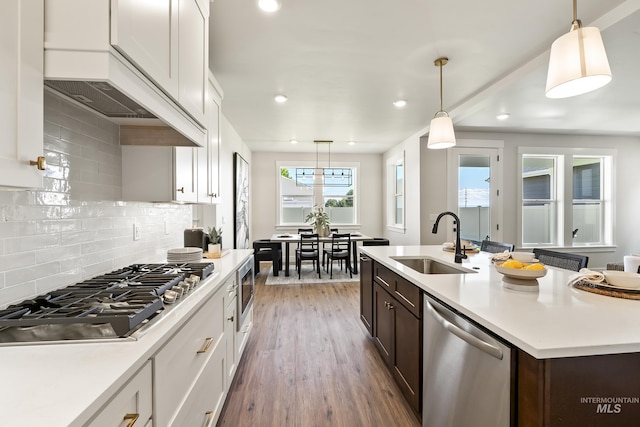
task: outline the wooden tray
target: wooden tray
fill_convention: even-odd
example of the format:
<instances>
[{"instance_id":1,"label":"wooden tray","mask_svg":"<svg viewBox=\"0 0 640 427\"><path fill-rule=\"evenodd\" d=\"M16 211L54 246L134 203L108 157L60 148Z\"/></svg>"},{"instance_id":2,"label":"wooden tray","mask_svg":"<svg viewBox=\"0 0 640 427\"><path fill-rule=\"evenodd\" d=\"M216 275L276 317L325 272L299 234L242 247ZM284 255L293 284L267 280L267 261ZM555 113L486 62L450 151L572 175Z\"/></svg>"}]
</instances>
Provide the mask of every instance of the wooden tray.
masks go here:
<instances>
[{"instance_id":1,"label":"wooden tray","mask_svg":"<svg viewBox=\"0 0 640 427\"><path fill-rule=\"evenodd\" d=\"M203 256L204 258L213 259L218 259L226 255L230 252L230 249L224 249L223 251L222 249L219 253L215 253L203 252Z\"/></svg>"},{"instance_id":2,"label":"wooden tray","mask_svg":"<svg viewBox=\"0 0 640 427\"><path fill-rule=\"evenodd\" d=\"M640 290L613 289L609 286L603 286L599 284L594 283L582 280L572 285L575 287L582 290L602 295L625 299L640 300Z\"/></svg>"}]
</instances>

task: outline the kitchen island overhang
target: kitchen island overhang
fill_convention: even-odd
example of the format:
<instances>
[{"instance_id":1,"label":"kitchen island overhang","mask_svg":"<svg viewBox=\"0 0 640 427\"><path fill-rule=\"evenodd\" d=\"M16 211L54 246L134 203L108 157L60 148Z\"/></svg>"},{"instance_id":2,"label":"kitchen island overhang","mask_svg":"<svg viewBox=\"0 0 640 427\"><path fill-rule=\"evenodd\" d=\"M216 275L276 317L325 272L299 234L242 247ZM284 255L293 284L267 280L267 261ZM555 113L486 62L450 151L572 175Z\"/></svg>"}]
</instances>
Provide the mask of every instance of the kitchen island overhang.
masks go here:
<instances>
[{"instance_id":1,"label":"kitchen island overhang","mask_svg":"<svg viewBox=\"0 0 640 427\"><path fill-rule=\"evenodd\" d=\"M491 262L491 254L483 252L472 254L460 264L454 263L454 254L442 250L442 246L370 246L359 248L361 252L413 283L425 292L448 305L460 313L537 359L541 359L626 353L640 353L640 301L622 299L589 293L568 285L569 279L576 272L549 267L546 276L538 279L538 289L534 292L525 292L506 288L500 274ZM398 261L402 257L427 257L452 267L465 269L466 274L422 274Z\"/></svg>"}]
</instances>

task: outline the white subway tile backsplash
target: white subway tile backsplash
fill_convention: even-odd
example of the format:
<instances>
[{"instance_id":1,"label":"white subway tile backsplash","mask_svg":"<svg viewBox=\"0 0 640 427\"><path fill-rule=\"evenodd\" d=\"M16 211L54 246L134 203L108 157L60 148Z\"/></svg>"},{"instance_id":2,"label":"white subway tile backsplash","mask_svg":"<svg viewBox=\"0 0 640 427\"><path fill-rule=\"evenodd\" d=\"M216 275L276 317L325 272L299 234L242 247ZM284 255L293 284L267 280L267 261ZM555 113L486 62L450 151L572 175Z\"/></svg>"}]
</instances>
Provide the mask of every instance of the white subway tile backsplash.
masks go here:
<instances>
[{"instance_id":1,"label":"white subway tile backsplash","mask_svg":"<svg viewBox=\"0 0 640 427\"><path fill-rule=\"evenodd\" d=\"M110 271L132 263L166 261L166 249L183 246L183 230L191 225L191 206L167 204L154 204L122 201L121 149L119 145L119 129L117 125L45 91L44 151L48 164L42 190L0 192L0 307ZM134 221L142 225L142 239L133 241L133 225ZM170 235L164 235L164 220L172 225Z\"/></svg>"},{"instance_id":2,"label":"white subway tile backsplash","mask_svg":"<svg viewBox=\"0 0 640 427\"><path fill-rule=\"evenodd\" d=\"M58 246L52 248L36 249L35 251L36 263L42 263L54 261L61 261L61 269L63 271L71 267L63 267L62 262L71 259L78 259L82 253L82 244L74 244L76 245Z\"/></svg>"},{"instance_id":3,"label":"white subway tile backsplash","mask_svg":"<svg viewBox=\"0 0 640 427\"><path fill-rule=\"evenodd\" d=\"M7 305L27 299L37 295L35 280L30 282L26 282L19 285L11 286L6 286L0 290L0 299L3 303L2 307L6 307Z\"/></svg>"},{"instance_id":4,"label":"white subway tile backsplash","mask_svg":"<svg viewBox=\"0 0 640 427\"><path fill-rule=\"evenodd\" d=\"M60 273L60 264L57 262L49 262L22 268L13 269L5 272L5 276L6 286L11 286L23 283L29 281L33 281L40 278L49 276Z\"/></svg>"},{"instance_id":5,"label":"white subway tile backsplash","mask_svg":"<svg viewBox=\"0 0 640 427\"><path fill-rule=\"evenodd\" d=\"M23 267L32 266L36 264L36 259L35 252L30 251L28 252L24 252L13 254L4 255L0 256L0 266L9 266L14 269Z\"/></svg>"}]
</instances>

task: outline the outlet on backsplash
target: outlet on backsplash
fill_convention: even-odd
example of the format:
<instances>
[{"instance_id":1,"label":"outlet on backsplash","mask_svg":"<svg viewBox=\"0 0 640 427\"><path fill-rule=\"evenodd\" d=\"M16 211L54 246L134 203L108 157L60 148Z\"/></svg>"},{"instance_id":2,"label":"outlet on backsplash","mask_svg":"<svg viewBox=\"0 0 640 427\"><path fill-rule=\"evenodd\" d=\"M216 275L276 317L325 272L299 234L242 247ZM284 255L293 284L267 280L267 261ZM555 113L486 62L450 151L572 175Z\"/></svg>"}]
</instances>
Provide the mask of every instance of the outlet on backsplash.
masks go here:
<instances>
[{"instance_id":1,"label":"outlet on backsplash","mask_svg":"<svg viewBox=\"0 0 640 427\"><path fill-rule=\"evenodd\" d=\"M134 223L133 226L134 233L133 236L133 240L140 240L141 236L141 228L139 223Z\"/></svg>"}]
</instances>

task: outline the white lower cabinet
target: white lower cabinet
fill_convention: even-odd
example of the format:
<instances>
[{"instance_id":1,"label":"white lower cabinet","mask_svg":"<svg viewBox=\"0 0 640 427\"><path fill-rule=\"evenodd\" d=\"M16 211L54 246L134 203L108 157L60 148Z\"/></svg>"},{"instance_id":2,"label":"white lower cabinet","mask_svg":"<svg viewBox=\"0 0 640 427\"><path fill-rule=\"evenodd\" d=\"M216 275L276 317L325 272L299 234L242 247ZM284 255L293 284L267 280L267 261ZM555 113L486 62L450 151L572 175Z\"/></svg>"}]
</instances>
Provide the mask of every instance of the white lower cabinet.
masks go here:
<instances>
[{"instance_id":1,"label":"white lower cabinet","mask_svg":"<svg viewBox=\"0 0 640 427\"><path fill-rule=\"evenodd\" d=\"M219 418L252 324L252 312L247 317L239 331L237 323L237 286L234 274L223 283L213 295L172 335L149 361L127 383L91 421L88 425L101 427L120 426L173 426L177 427L194 426L215 426Z\"/></svg>"},{"instance_id":2,"label":"white lower cabinet","mask_svg":"<svg viewBox=\"0 0 640 427\"><path fill-rule=\"evenodd\" d=\"M226 346L223 343L215 348L210 358L178 412L169 425L177 427L190 426L198 427L203 426L209 427L215 425L223 406L226 394L225 381L226 370L225 365Z\"/></svg>"},{"instance_id":3,"label":"white lower cabinet","mask_svg":"<svg viewBox=\"0 0 640 427\"><path fill-rule=\"evenodd\" d=\"M237 367L236 346L236 338L237 304L237 298L235 292L235 285L233 294L226 303L225 314L226 323L225 324L226 348L226 367L227 385L230 385Z\"/></svg>"},{"instance_id":4,"label":"white lower cabinet","mask_svg":"<svg viewBox=\"0 0 640 427\"><path fill-rule=\"evenodd\" d=\"M153 426L152 415L152 372L151 361L148 361L141 370L130 379L121 390L117 392L111 401L102 409L98 413L88 425L100 427L132 426L134 425Z\"/></svg>"},{"instance_id":5,"label":"white lower cabinet","mask_svg":"<svg viewBox=\"0 0 640 427\"><path fill-rule=\"evenodd\" d=\"M155 422L159 426L180 425L175 422L183 406L188 405L194 388L199 378L209 372L211 367L214 371L218 368L206 366L210 363L217 363L212 356L223 359L226 352L224 337L224 299L226 292L222 287L212 296L154 357L154 382ZM217 386L212 381L210 385L215 389L224 386L224 380Z\"/></svg>"}]
</instances>

